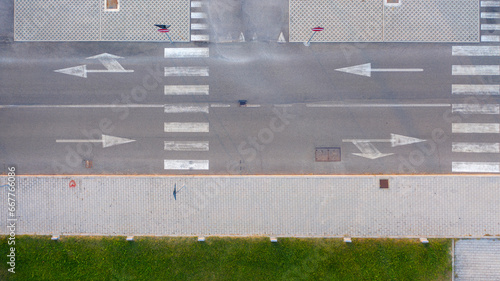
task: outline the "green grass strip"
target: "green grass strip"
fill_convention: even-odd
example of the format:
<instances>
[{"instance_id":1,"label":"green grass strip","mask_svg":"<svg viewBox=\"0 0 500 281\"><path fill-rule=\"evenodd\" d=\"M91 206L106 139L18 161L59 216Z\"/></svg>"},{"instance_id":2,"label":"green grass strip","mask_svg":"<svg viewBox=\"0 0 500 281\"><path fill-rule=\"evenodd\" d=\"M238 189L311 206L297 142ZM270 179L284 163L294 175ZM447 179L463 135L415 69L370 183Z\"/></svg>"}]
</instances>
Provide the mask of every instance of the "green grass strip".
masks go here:
<instances>
[{"instance_id":1,"label":"green grass strip","mask_svg":"<svg viewBox=\"0 0 500 281\"><path fill-rule=\"evenodd\" d=\"M271 243L268 238L222 238L208 237L206 242L197 242L196 238L159 238L135 237L135 241L127 242L124 237L63 237L58 241L51 241L49 236L16 236L16 274L8 273L7 256L10 247L5 236L0 236L0 280L181 280L362 280L412 280L451 280L451 239L431 239L429 244L424 245L415 239L353 239L353 243L347 244L340 239L310 239L280 238L278 243Z\"/></svg>"}]
</instances>

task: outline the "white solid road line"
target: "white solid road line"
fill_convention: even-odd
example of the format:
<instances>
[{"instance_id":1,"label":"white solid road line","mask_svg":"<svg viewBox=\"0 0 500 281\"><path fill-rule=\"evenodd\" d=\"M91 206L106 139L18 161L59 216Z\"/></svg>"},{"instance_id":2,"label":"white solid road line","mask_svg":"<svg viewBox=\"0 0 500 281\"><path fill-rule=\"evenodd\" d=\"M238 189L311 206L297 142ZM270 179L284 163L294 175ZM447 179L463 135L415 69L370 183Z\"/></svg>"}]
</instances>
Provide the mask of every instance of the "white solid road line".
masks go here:
<instances>
[{"instance_id":1,"label":"white solid road line","mask_svg":"<svg viewBox=\"0 0 500 281\"><path fill-rule=\"evenodd\" d=\"M500 85L482 85L478 84L476 85L472 84L468 85L462 84L453 84L452 87L452 94L461 95L500 95Z\"/></svg>"},{"instance_id":2,"label":"white solid road line","mask_svg":"<svg viewBox=\"0 0 500 281\"><path fill-rule=\"evenodd\" d=\"M492 31L500 30L500 24L481 24L481 30L494 30Z\"/></svg>"},{"instance_id":3,"label":"white solid road line","mask_svg":"<svg viewBox=\"0 0 500 281\"><path fill-rule=\"evenodd\" d=\"M210 107L217 108L226 108L232 106L229 104L211 104Z\"/></svg>"},{"instance_id":4,"label":"white solid road line","mask_svg":"<svg viewBox=\"0 0 500 281\"><path fill-rule=\"evenodd\" d=\"M481 18L491 19L496 18L500 18L500 13L488 12L481 12Z\"/></svg>"},{"instance_id":5,"label":"white solid road line","mask_svg":"<svg viewBox=\"0 0 500 281\"><path fill-rule=\"evenodd\" d=\"M453 65L452 68L452 75L500 75L500 66L498 65Z\"/></svg>"},{"instance_id":6,"label":"white solid road line","mask_svg":"<svg viewBox=\"0 0 500 281\"><path fill-rule=\"evenodd\" d=\"M194 19L204 19L208 16L204 13L200 12L191 12L191 18Z\"/></svg>"},{"instance_id":7,"label":"white solid road line","mask_svg":"<svg viewBox=\"0 0 500 281\"><path fill-rule=\"evenodd\" d=\"M197 8L202 7L202 2L200 1L191 1L191 7L193 8Z\"/></svg>"},{"instance_id":8,"label":"white solid road line","mask_svg":"<svg viewBox=\"0 0 500 281\"><path fill-rule=\"evenodd\" d=\"M165 77L172 76L209 76L209 68L207 67L165 67L164 69L164 73Z\"/></svg>"},{"instance_id":9,"label":"white solid road line","mask_svg":"<svg viewBox=\"0 0 500 281\"><path fill-rule=\"evenodd\" d=\"M205 58L209 57L209 48L165 48L164 51L164 57L167 58Z\"/></svg>"},{"instance_id":10,"label":"white solid road line","mask_svg":"<svg viewBox=\"0 0 500 281\"><path fill-rule=\"evenodd\" d=\"M167 95L209 95L209 85L166 85L164 88L164 94Z\"/></svg>"},{"instance_id":11,"label":"white solid road line","mask_svg":"<svg viewBox=\"0 0 500 281\"><path fill-rule=\"evenodd\" d=\"M452 133L500 133L500 124L490 123L453 123L452 126Z\"/></svg>"},{"instance_id":12,"label":"white solid road line","mask_svg":"<svg viewBox=\"0 0 500 281\"><path fill-rule=\"evenodd\" d=\"M198 122L165 122L164 125L164 131L167 132L185 132L189 133L200 132L209 132L209 123L202 122L196 123Z\"/></svg>"},{"instance_id":13,"label":"white solid road line","mask_svg":"<svg viewBox=\"0 0 500 281\"><path fill-rule=\"evenodd\" d=\"M167 113L209 113L209 108L208 104L166 104L164 108L164 112Z\"/></svg>"},{"instance_id":14,"label":"white solid road line","mask_svg":"<svg viewBox=\"0 0 500 281\"><path fill-rule=\"evenodd\" d=\"M452 172L456 172L477 173L499 173L500 171L500 163L492 162L452 162Z\"/></svg>"},{"instance_id":15,"label":"white solid road line","mask_svg":"<svg viewBox=\"0 0 500 281\"><path fill-rule=\"evenodd\" d=\"M500 46L453 46L452 49L452 55L455 56L500 56Z\"/></svg>"},{"instance_id":16,"label":"white solid road line","mask_svg":"<svg viewBox=\"0 0 500 281\"><path fill-rule=\"evenodd\" d=\"M496 35L481 35L481 41L484 42L500 42L500 36Z\"/></svg>"},{"instance_id":17,"label":"white solid road line","mask_svg":"<svg viewBox=\"0 0 500 281\"><path fill-rule=\"evenodd\" d=\"M449 107L452 105L450 104L306 104L306 107L332 108L340 108L344 107L348 108L359 107L363 108L370 107L378 108L389 107Z\"/></svg>"},{"instance_id":18,"label":"white solid road line","mask_svg":"<svg viewBox=\"0 0 500 281\"><path fill-rule=\"evenodd\" d=\"M148 104L111 104L109 105L0 105L0 108L56 108L63 108L61 109L68 108L159 108L164 107L164 105Z\"/></svg>"},{"instance_id":19,"label":"white solid road line","mask_svg":"<svg viewBox=\"0 0 500 281\"><path fill-rule=\"evenodd\" d=\"M209 160L164 160L164 169L167 170L208 170L209 168Z\"/></svg>"},{"instance_id":20,"label":"white solid road line","mask_svg":"<svg viewBox=\"0 0 500 281\"><path fill-rule=\"evenodd\" d=\"M209 151L209 142L207 141L198 142L194 141L165 141L164 144L164 150L167 151Z\"/></svg>"},{"instance_id":21,"label":"white solid road line","mask_svg":"<svg viewBox=\"0 0 500 281\"><path fill-rule=\"evenodd\" d=\"M500 106L497 104L452 104L452 112L467 114L500 114Z\"/></svg>"},{"instance_id":22,"label":"white solid road line","mask_svg":"<svg viewBox=\"0 0 500 281\"><path fill-rule=\"evenodd\" d=\"M500 144L498 143L477 143L457 142L453 142L452 145L452 150L453 152L474 153L500 153Z\"/></svg>"},{"instance_id":23,"label":"white solid road line","mask_svg":"<svg viewBox=\"0 0 500 281\"><path fill-rule=\"evenodd\" d=\"M483 7L500 7L500 1L481 1L480 6Z\"/></svg>"},{"instance_id":24,"label":"white solid road line","mask_svg":"<svg viewBox=\"0 0 500 281\"><path fill-rule=\"evenodd\" d=\"M191 41L198 42L208 42L209 40L209 35L203 34L191 34Z\"/></svg>"},{"instance_id":25,"label":"white solid road line","mask_svg":"<svg viewBox=\"0 0 500 281\"><path fill-rule=\"evenodd\" d=\"M191 30L207 30L208 28L208 24L200 23L192 23L191 26Z\"/></svg>"}]
</instances>

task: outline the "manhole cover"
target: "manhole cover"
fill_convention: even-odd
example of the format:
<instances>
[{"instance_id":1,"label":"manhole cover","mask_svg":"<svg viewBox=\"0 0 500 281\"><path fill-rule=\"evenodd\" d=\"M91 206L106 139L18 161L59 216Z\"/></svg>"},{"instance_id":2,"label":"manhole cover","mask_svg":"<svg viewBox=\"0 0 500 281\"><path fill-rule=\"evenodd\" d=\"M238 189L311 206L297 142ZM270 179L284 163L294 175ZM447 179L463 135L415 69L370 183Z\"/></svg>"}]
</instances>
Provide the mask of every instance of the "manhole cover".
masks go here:
<instances>
[{"instance_id":1,"label":"manhole cover","mask_svg":"<svg viewBox=\"0 0 500 281\"><path fill-rule=\"evenodd\" d=\"M337 162L341 161L341 151L340 147L317 147L315 151L315 161L318 162Z\"/></svg>"}]
</instances>

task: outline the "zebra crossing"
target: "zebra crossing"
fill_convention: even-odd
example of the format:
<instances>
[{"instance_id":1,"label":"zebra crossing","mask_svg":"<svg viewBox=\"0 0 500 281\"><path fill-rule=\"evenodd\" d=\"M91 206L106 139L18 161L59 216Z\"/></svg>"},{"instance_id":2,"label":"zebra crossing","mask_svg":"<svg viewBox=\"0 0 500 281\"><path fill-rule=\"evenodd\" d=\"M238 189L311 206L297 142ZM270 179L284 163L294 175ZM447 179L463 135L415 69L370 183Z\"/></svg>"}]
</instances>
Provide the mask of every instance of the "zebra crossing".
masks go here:
<instances>
[{"instance_id":1,"label":"zebra crossing","mask_svg":"<svg viewBox=\"0 0 500 281\"><path fill-rule=\"evenodd\" d=\"M477 120L478 122L465 123L467 122L452 123L452 134L467 138L472 140L482 136L500 135L500 123L491 123L479 122L482 116L500 115L500 105L493 103L500 94L500 85L492 84L452 84L451 94L468 98L471 96L479 96L483 99L474 99L476 103L452 104L452 112L470 116L473 121ZM452 152L461 156L465 153L477 153L483 155L500 154L500 143L494 142L475 142L452 142ZM454 161L452 164L452 172L457 173L500 173L500 162L476 162ZM477 76L496 76L500 75L500 65L452 65L452 75L460 77ZM500 46L452 46L452 56L487 57L500 57ZM488 5L493 8L493 5L500 4L500 1L481 1L481 7ZM481 17L486 16L493 17L489 14L485 15L482 13Z\"/></svg>"},{"instance_id":2,"label":"zebra crossing","mask_svg":"<svg viewBox=\"0 0 500 281\"><path fill-rule=\"evenodd\" d=\"M203 8L205 4L201 1L191 1L191 27L190 25L191 33L191 42L209 42L208 26L207 21L207 15Z\"/></svg>"},{"instance_id":3,"label":"zebra crossing","mask_svg":"<svg viewBox=\"0 0 500 281\"><path fill-rule=\"evenodd\" d=\"M209 96L209 85L189 85L188 82L195 77L209 77L209 66L190 66L188 67L180 66L172 67L167 65L164 69L164 75L168 84L169 77L175 78L182 77L186 84L170 85L164 85L164 93L165 97L170 103L164 105L164 112L167 116L180 115L184 119L189 113L189 120L200 120L196 122L164 122L164 132L168 138L164 140L163 149L167 156L163 164L165 170L209 170L209 160L205 159L171 159L172 153L179 152L187 153L192 152L198 152L199 158L206 158L209 151L209 140L194 140L190 137L194 135L198 138L207 135L210 131L210 127L209 122L206 122L206 114L209 114L210 105L207 103L196 103L174 102L182 96ZM187 48L165 48L163 58L176 61L180 59L201 59L209 57L209 48L193 47Z\"/></svg>"},{"instance_id":4,"label":"zebra crossing","mask_svg":"<svg viewBox=\"0 0 500 281\"><path fill-rule=\"evenodd\" d=\"M481 11L480 15L481 21L480 27L481 31L481 42L500 42L500 24L497 23L497 20L500 19L500 0L496 0L494 1L481 1L480 4Z\"/></svg>"}]
</instances>

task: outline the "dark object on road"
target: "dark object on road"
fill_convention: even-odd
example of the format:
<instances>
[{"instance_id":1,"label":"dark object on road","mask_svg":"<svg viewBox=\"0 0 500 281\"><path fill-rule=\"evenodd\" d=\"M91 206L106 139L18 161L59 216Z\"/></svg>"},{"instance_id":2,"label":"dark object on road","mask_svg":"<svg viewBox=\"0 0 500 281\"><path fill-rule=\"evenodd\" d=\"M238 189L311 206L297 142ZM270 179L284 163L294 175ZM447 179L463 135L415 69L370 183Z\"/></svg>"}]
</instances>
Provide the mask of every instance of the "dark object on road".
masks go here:
<instances>
[{"instance_id":1,"label":"dark object on road","mask_svg":"<svg viewBox=\"0 0 500 281\"><path fill-rule=\"evenodd\" d=\"M340 147L317 147L315 151L315 161L318 162L337 162L341 161L341 151Z\"/></svg>"},{"instance_id":2,"label":"dark object on road","mask_svg":"<svg viewBox=\"0 0 500 281\"><path fill-rule=\"evenodd\" d=\"M242 107L246 107L247 103L247 100L240 100L238 101L239 105L237 106Z\"/></svg>"}]
</instances>

